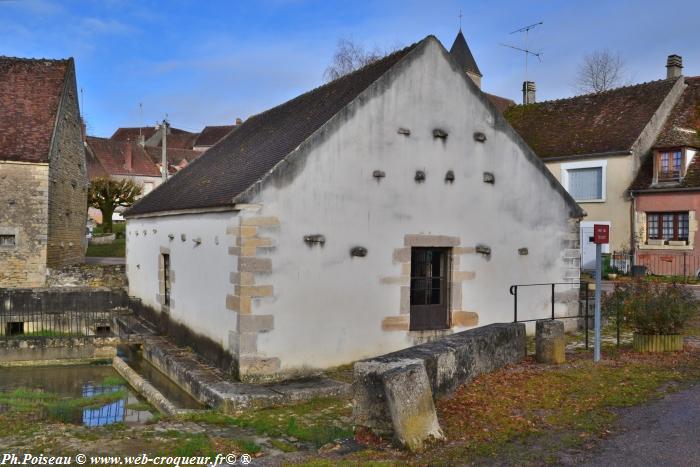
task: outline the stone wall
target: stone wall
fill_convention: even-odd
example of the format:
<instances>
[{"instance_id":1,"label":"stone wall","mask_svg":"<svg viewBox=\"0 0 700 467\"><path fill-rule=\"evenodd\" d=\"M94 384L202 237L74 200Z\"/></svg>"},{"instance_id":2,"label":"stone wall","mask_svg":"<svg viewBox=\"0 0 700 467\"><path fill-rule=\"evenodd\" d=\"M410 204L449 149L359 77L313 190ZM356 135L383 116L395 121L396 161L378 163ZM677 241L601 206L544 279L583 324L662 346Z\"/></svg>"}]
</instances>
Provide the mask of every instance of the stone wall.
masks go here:
<instances>
[{"instance_id":1,"label":"stone wall","mask_svg":"<svg viewBox=\"0 0 700 467\"><path fill-rule=\"evenodd\" d=\"M61 101L49 160L48 238L47 259L48 266L57 267L82 262L84 258L86 243L85 235L87 216L87 193L88 183L84 148L81 129L74 67L72 63L67 72L64 91Z\"/></svg>"},{"instance_id":2,"label":"stone wall","mask_svg":"<svg viewBox=\"0 0 700 467\"><path fill-rule=\"evenodd\" d=\"M117 346L120 342L120 338L114 337L93 338L87 339L79 337L75 338L61 338L53 339L37 338L15 339L0 339L0 365L9 366L42 365L57 363L65 364L69 361L76 363L93 360L112 359L116 354Z\"/></svg>"},{"instance_id":3,"label":"stone wall","mask_svg":"<svg viewBox=\"0 0 700 467\"><path fill-rule=\"evenodd\" d=\"M15 246L0 246L0 287L34 287L44 285L46 270L46 258L49 169L47 164L0 161L0 235L14 235Z\"/></svg>"},{"instance_id":4,"label":"stone wall","mask_svg":"<svg viewBox=\"0 0 700 467\"><path fill-rule=\"evenodd\" d=\"M46 287L82 287L99 288L103 287L112 288L125 288L127 285L127 280L125 272L125 265L78 264L55 269L49 268L46 279Z\"/></svg>"},{"instance_id":5,"label":"stone wall","mask_svg":"<svg viewBox=\"0 0 700 467\"><path fill-rule=\"evenodd\" d=\"M480 374L491 372L508 364L519 362L526 357L526 342L525 325L521 322L520 323L494 324L454 334L444 338L371 359L355 363L353 382L353 416L355 425L368 428L380 434L386 434L392 432L392 419L388 410L382 377L388 371L401 367L418 363L425 366L434 398L447 396L456 390L459 386L472 380Z\"/></svg>"}]
</instances>

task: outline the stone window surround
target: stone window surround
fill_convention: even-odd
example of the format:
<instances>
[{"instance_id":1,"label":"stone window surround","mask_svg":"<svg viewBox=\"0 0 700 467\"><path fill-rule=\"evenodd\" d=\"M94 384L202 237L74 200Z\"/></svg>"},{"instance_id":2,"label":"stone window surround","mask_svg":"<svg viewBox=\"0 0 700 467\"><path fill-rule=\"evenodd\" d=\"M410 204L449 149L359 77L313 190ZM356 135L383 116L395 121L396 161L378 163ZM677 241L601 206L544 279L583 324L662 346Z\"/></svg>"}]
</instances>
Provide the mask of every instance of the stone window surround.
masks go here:
<instances>
[{"instance_id":1,"label":"stone window surround","mask_svg":"<svg viewBox=\"0 0 700 467\"><path fill-rule=\"evenodd\" d=\"M688 230L688 241L686 245L656 245L647 243L647 211L636 211L636 220L635 231L637 235L637 249L642 250L693 251L695 236L698 229L698 222L696 218L696 211L692 210L688 210L688 219L689 223ZM677 209L672 212L679 212ZM656 213L661 211L652 211Z\"/></svg>"},{"instance_id":2,"label":"stone window surround","mask_svg":"<svg viewBox=\"0 0 700 467\"><path fill-rule=\"evenodd\" d=\"M0 250L6 250L4 251L12 250L16 250L20 248L20 243L19 228L15 227L0 227L0 235L13 235L15 238L15 244L11 246L5 245L0 245Z\"/></svg>"},{"instance_id":3,"label":"stone window surround","mask_svg":"<svg viewBox=\"0 0 700 467\"><path fill-rule=\"evenodd\" d=\"M460 259L462 255L475 253L475 247L461 247L461 238L439 235L408 234L404 238L404 246L393 250L393 264L400 264L400 276L380 277L380 284L399 286L399 292L400 302L398 314L385 317L382 321L382 331L405 331L417 341L451 333L454 327L473 327L478 325L478 314L472 311L463 310L462 297L462 282L475 279L476 273L472 271L460 271ZM451 266L448 297L449 301L448 308L450 312L449 321L450 328L445 330L410 331L410 289L411 247L445 247L450 248L450 260Z\"/></svg>"},{"instance_id":4,"label":"stone window surround","mask_svg":"<svg viewBox=\"0 0 700 467\"><path fill-rule=\"evenodd\" d=\"M170 284L170 290L169 305L165 305L165 280L163 254L171 255L170 248L160 247L158 258L158 275L159 291L156 296L156 300L161 306L161 312L169 313L171 308L174 308L175 303L172 297L172 287L175 281L175 274L172 261L172 255L170 262L170 268L168 272L168 276Z\"/></svg>"},{"instance_id":5,"label":"stone window surround","mask_svg":"<svg viewBox=\"0 0 700 467\"><path fill-rule=\"evenodd\" d=\"M569 170L589 168L596 168L600 167L602 169L601 192L601 198L592 200L576 200L577 203L602 203L606 202L606 186L607 160L589 160L581 161L562 163L560 167L561 173L561 183L565 190L569 193Z\"/></svg>"}]
</instances>

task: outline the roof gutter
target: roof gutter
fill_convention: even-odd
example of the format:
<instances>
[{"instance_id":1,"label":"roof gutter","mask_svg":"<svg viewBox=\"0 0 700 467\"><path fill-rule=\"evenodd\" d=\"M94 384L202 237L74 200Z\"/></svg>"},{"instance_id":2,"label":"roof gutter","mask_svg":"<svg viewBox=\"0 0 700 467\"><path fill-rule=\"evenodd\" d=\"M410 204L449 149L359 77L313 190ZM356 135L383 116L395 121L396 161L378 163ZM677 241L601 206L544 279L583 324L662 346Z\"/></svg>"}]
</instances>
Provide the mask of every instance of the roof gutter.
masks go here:
<instances>
[{"instance_id":1,"label":"roof gutter","mask_svg":"<svg viewBox=\"0 0 700 467\"><path fill-rule=\"evenodd\" d=\"M541 157L542 161L546 163L549 162L562 161L567 160L595 158L606 157L625 156L633 154L631 150L619 150L617 151L611 151L595 153L582 154L562 156L546 157Z\"/></svg>"}]
</instances>

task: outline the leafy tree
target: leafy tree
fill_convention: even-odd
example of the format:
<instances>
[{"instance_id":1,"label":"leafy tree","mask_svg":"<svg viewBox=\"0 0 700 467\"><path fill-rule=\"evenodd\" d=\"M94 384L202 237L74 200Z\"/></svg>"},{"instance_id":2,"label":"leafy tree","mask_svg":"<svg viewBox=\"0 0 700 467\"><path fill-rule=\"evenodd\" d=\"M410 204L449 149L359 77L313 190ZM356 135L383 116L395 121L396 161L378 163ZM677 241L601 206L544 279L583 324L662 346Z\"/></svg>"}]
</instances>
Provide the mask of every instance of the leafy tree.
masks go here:
<instances>
[{"instance_id":1,"label":"leafy tree","mask_svg":"<svg viewBox=\"0 0 700 467\"><path fill-rule=\"evenodd\" d=\"M142 193L143 189L141 185L129 179L116 179L108 177L102 177L92 180L88 193L88 205L96 208L101 211L103 220L103 228L104 232L112 233L112 216L115 210L119 207L130 207Z\"/></svg>"},{"instance_id":2,"label":"leafy tree","mask_svg":"<svg viewBox=\"0 0 700 467\"><path fill-rule=\"evenodd\" d=\"M606 49L602 49L585 56L582 62L579 66L575 85L578 90L584 93L600 93L623 85L625 70L625 66L624 62L618 53L614 53Z\"/></svg>"}]
</instances>

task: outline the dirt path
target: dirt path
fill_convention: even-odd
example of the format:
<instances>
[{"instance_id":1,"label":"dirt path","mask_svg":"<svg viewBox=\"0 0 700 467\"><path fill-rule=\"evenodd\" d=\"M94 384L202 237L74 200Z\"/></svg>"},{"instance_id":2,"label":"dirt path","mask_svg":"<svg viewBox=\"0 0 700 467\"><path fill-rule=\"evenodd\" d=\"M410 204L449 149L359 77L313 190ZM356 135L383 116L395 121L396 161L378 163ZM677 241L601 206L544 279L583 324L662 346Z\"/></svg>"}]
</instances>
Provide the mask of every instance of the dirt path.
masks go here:
<instances>
[{"instance_id":1,"label":"dirt path","mask_svg":"<svg viewBox=\"0 0 700 467\"><path fill-rule=\"evenodd\" d=\"M700 465L700 391L700 384L689 389L671 394L656 402L627 409L621 412L617 434L602 442L592 457L574 460L577 465L603 466L679 466Z\"/></svg>"}]
</instances>

